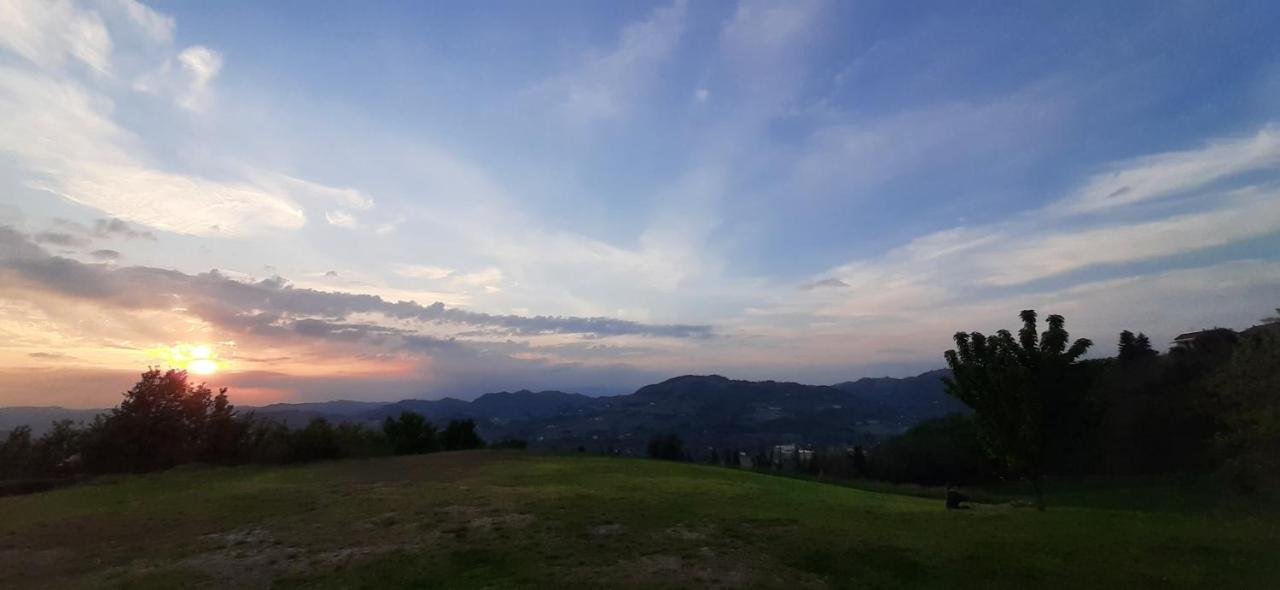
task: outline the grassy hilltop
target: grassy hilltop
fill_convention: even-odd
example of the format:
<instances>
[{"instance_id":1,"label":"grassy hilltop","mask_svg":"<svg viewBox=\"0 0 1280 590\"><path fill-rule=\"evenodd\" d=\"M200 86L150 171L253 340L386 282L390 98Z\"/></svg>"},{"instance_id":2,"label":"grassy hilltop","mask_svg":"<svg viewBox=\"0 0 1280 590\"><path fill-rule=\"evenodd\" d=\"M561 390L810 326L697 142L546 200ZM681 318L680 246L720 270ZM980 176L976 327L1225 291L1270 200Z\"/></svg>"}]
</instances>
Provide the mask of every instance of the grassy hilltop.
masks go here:
<instances>
[{"instance_id":1,"label":"grassy hilltop","mask_svg":"<svg viewBox=\"0 0 1280 590\"><path fill-rule=\"evenodd\" d=\"M42 494L0 498L0 587L275 587L279 588L742 587L828 588L851 587L1202 587L1263 588L1280 582L1280 518L1217 508L1192 510L1152 501L1144 511L1116 507L1144 504L1142 497L1123 491L1057 496L1046 513L999 504L948 513L939 500L881 493L727 469L659 461L479 451L337 462L291 467L190 468L143 476L122 477Z\"/></svg>"}]
</instances>

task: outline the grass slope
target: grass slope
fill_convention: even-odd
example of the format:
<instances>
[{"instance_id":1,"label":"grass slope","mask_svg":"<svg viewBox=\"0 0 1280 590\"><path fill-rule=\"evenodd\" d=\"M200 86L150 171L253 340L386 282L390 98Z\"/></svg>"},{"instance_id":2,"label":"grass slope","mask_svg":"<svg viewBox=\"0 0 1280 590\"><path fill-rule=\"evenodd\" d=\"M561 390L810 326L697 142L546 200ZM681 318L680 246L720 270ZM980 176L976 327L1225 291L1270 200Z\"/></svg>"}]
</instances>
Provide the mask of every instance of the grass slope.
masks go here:
<instances>
[{"instance_id":1,"label":"grass slope","mask_svg":"<svg viewBox=\"0 0 1280 590\"><path fill-rule=\"evenodd\" d=\"M494 452L464 452L286 467L199 468L108 480L37 495L0 498L0 587L275 587L279 588L742 587L830 588L921 587L1195 587L1264 588L1280 584L1280 519L1237 512L1150 511L1059 505L1044 513L1004 506L981 506L969 511L945 512L938 500L880 493L713 467L629 459Z\"/></svg>"}]
</instances>

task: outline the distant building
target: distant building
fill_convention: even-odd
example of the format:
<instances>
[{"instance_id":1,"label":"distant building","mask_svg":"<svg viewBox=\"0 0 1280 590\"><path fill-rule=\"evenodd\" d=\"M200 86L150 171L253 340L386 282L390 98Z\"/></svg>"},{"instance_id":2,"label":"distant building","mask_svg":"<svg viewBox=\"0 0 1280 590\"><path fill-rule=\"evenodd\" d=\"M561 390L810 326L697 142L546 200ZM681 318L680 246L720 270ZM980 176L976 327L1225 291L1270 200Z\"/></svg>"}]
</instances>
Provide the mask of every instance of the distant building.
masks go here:
<instances>
[{"instance_id":1,"label":"distant building","mask_svg":"<svg viewBox=\"0 0 1280 590\"><path fill-rule=\"evenodd\" d=\"M1206 350L1220 349L1220 345L1224 343L1229 346L1237 341L1239 334L1233 330L1216 326L1215 328L1180 334L1173 341L1174 349L1207 351Z\"/></svg>"},{"instance_id":2,"label":"distant building","mask_svg":"<svg viewBox=\"0 0 1280 590\"><path fill-rule=\"evenodd\" d=\"M812 461L814 454L814 450L801 448L797 444L774 445L770 450L769 457L769 461L772 466L776 468L793 467L803 467L808 465Z\"/></svg>"},{"instance_id":3,"label":"distant building","mask_svg":"<svg viewBox=\"0 0 1280 590\"><path fill-rule=\"evenodd\" d=\"M781 467L793 461L796 455L796 444L787 444L785 445L774 445L770 451L770 463L775 467Z\"/></svg>"},{"instance_id":4,"label":"distant building","mask_svg":"<svg viewBox=\"0 0 1280 590\"><path fill-rule=\"evenodd\" d=\"M1180 334L1173 339L1172 344L1175 346L1180 346L1188 348L1193 347L1196 340L1210 331L1207 330L1202 330L1198 331Z\"/></svg>"}]
</instances>

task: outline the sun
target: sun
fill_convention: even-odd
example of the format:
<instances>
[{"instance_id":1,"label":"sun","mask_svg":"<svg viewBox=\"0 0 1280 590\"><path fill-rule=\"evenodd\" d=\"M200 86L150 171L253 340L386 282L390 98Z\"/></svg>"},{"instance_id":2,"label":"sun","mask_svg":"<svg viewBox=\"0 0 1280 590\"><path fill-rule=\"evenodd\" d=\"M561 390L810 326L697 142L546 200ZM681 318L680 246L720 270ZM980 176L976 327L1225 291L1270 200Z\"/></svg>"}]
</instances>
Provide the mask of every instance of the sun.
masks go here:
<instances>
[{"instance_id":1,"label":"sun","mask_svg":"<svg viewBox=\"0 0 1280 590\"><path fill-rule=\"evenodd\" d=\"M209 375L215 373L219 367L213 358L212 349L206 345L195 345L188 348L184 357L186 357L186 368L189 372L201 375Z\"/></svg>"},{"instance_id":2,"label":"sun","mask_svg":"<svg viewBox=\"0 0 1280 590\"><path fill-rule=\"evenodd\" d=\"M214 373L217 371L218 367L217 363L210 359L195 359L187 363L187 369L189 372L201 375L209 375Z\"/></svg>"}]
</instances>

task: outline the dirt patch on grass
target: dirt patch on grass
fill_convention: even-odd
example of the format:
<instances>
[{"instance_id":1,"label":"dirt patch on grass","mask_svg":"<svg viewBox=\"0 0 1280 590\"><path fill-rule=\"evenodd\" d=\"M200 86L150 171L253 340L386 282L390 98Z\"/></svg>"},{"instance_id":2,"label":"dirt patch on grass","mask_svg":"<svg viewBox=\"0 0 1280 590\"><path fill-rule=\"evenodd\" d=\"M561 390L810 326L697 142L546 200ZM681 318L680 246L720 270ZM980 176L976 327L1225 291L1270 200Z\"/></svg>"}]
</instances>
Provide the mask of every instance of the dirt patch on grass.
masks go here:
<instances>
[{"instance_id":1,"label":"dirt patch on grass","mask_svg":"<svg viewBox=\"0 0 1280 590\"><path fill-rule=\"evenodd\" d=\"M374 557L398 551L418 549L430 536L405 542L361 545L328 549L317 549L288 545L278 540L265 528L253 528L206 535L205 539L213 544L213 549L182 559L171 566L175 568L194 571L221 582L227 586L246 587L266 587L274 579L282 576L320 573L337 569Z\"/></svg>"},{"instance_id":2,"label":"dirt patch on grass","mask_svg":"<svg viewBox=\"0 0 1280 590\"><path fill-rule=\"evenodd\" d=\"M681 524L664 530L660 534L661 537L676 539L684 541L700 541L714 536L714 528L709 526L695 527L688 526Z\"/></svg>"},{"instance_id":3,"label":"dirt patch on grass","mask_svg":"<svg viewBox=\"0 0 1280 590\"><path fill-rule=\"evenodd\" d=\"M589 529L590 535L598 537L619 535L625 533L625 528L623 525L615 523L608 523L591 527Z\"/></svg>"},{"instance_id":4,"label":"dirt patch on grass","mask_svg":"<svg viewBox=\"0 0 1280 590\"><path fill-rule=\"evenodd\" d=\"M498 529L515 528L523 528L533 523L536 519L532 514L523 514L513 513L494 516L484 516L473 519L468 523L471 529L486 532Z\"/></svg>"}]
</instances>

